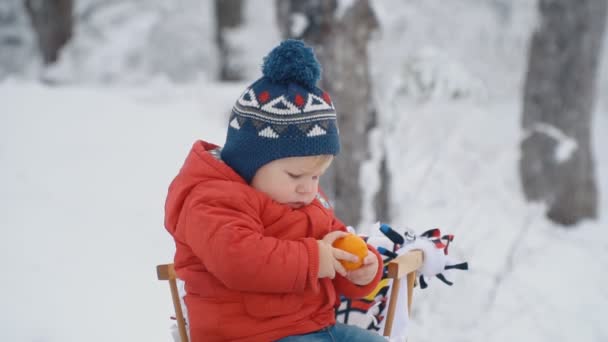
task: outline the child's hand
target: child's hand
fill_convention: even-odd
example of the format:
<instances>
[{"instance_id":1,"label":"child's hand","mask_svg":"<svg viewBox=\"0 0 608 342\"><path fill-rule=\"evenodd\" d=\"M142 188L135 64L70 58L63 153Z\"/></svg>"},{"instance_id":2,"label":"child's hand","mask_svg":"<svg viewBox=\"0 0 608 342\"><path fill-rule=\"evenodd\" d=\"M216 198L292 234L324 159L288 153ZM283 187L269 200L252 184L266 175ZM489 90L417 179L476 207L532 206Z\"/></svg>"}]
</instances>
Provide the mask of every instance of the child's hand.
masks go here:
<instances>
[{"instance_id":1,"label":"child's hand","mask_svg":"<svg viewBox=\"0 0 608 342\"><path fill-rule=\"evenodd\" d=\"M352 282L357 285L366 285L370 283L375 277L378 270L378 258L375 254L368 251L368 253L363 262L363 266L355 270L349 271L345 278L349 279Z\"/></svg>"},{"instance_id":2,"label":"child's hand","mask_svg":"<svg viewBox=\"0 0 608 342\"><path fill-rule=\"evenodd\" d=\"M335 278L335 274L336 272L343 276L347 276L347 272L340 262L339 260L344 260L353 262L357 262L359 260L357 256L342 250L333 247L332 244L336 240L349 234L341 231L333 231L324 236L322 240L317 240L319 255L319 267L318 278Z\"/></svg>"}]
</instances>

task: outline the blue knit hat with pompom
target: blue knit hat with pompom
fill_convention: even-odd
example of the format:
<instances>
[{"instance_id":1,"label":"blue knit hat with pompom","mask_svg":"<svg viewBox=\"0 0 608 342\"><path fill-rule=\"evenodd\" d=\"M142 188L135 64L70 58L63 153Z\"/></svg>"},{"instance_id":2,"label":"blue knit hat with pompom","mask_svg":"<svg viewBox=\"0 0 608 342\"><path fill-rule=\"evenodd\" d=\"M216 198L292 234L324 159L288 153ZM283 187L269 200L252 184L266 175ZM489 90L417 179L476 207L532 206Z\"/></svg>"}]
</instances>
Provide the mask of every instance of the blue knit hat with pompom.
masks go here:
<instances>
[{"instance_id":1,"label":"blue knit hat with pompom","mask_svg":"<svg viewBox=\"0 0 608 342\"><path fill-rule=\"evenodd\" d=\"M321 69L312 49L299 40L285 40L265 57L262 68L263 76L246 89L236 102L232 110L225 144L221 153L222 160L250 183L258 169L273 160L289 157L323 155L337 155L340 149L338 130L336 119L336 111L328 94L315 85L320 77Z\"/></svg>"}]
</instances>

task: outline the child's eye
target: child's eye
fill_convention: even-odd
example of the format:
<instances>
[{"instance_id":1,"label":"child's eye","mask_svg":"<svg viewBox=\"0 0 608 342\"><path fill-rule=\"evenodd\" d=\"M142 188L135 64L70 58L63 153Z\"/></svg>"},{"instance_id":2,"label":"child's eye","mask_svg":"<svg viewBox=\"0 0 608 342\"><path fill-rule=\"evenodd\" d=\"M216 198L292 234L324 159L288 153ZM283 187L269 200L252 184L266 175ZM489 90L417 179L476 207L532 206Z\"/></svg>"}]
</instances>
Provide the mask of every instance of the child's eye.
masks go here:
<instances>
[{"instance_id":1,"label":"child's eye","mask_svg":"<svg viewBox=\"0 0 608 342\"><path fill-rule=\"evenodd\" d=\"M288 176L294 179L297 179L301 177L301 175L292 173L291 172L287 172Z\"/></svg>"}]
</instances>

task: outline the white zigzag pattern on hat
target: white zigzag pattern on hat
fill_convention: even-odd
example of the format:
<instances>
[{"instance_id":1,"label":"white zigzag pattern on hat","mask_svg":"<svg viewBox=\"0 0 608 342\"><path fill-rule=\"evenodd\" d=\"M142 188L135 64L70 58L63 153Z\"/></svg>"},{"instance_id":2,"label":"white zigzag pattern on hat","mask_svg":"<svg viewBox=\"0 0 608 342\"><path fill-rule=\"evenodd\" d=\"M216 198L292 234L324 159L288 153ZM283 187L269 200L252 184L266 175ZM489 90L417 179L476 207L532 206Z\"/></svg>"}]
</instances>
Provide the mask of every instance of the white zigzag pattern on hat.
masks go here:
<instances>
[{"instance_id":1,"label":"white zigzag pattern on hat","mask_svg":"<svg viewBox=\"0 0 608 342\"><path fill-rule=\"evenodd\" d=\"M297 114L301 113L300 109L292 103L286 99L283 95L281 95L270 102L262 106L261 110L275 114L285 115L286 114ZM275 106L281 103L288 108L276 108Z\"/></svg>"},{"instance_id":2,"label":"white zigzag pattern on hat","mask_svg":"<svg viewBox=\"0 0 608 342\"><path fill-rule=\"evenodd\" d=\"M336 114L334 111L328 112L324 112L317 114L308 115L304 116L298 116L292 117L287 115L279 117L274 117L267 115L263 112L259 111L248 110L249 108L244 107L239 108L235 107L233 109L236 114L243 117L253 118L269 122L275 124L296 124L306 122L311 122L325 120L336 120Z\"/></svg>"},{"instance_id":3,"label":"white zigzag pattern on hat","mask_svg":"<svg viewBox=\"0 0 608 342\"><path fill-rule=\"evenodd\" d=\"M258 133L259 136L269 138L279 138L279 135L270 127L266 127L266 128Z\"/></svg>"},{"instance_id":4,"label":"white zigzag pattern on hat","mask_svg":"<svg viewBox=\"0 0 608 342\"><path fill-rule=\"evenodd\" d=\"M305 112L317 111L322 110L329 110L333 109L330 105L325 102L322 98L315 95L311 93L308 94L307 102L303 110ZM318 101L319 103L312 104L314 100Z\"/></svg>"},{"instance_id":5,"label":"white zigzag pattern on hat","mask_svg":"<svg viewBox=\"0 0 608 342\"><path fill-rule=\"evenodd\" d=\"M241 128L239 122L238 124L238 120L235 118L230 122L230 126L238 130Z\"/></svg>"},{"instance_id":6,"label":"white zigzag pattern on hat","mask_svg":"<svg viewBox=\"0 0 608 342\"><path fill-rule=\"evenodd\" d=\"M257 101L256 95L253 89L247 89L241 96L238 100L238 103L244 106L250 106L254 107L259 108L259 104ZM245 99L246 95L249 95L249 99Z\"/></svg>"},{"instance_id":7,"label":"white zigzag pattern on hat","mask_svg":"<svg viewBox=\"0 0 608 342\"><path fill-rule=\"evenodd\" d=\"M307 137L312 137L317 136L324 135L327 133L326 130L325 130L318 125L316 125L307 133Z\"/></svg>"}]
</instances>

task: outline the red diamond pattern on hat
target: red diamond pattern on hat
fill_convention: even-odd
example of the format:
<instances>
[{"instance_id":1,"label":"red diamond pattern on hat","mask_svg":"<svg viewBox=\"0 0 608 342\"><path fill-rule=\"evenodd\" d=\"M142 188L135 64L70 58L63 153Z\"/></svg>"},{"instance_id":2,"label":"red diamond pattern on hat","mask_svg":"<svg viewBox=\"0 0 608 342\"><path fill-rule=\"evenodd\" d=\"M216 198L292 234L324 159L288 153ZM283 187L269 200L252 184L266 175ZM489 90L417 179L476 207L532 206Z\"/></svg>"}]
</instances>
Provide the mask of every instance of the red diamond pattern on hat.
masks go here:
<instances>
[{"instance_id":1,"label":"red diamond pattern on hat","mask_svg":"<svg viewBox=\"0 0 608 342\"><path fill-rule=\"evenodd\" d=\"M265 103L269 100L270 96L269 92L267 91L263 91L259 96L259 100L261 103Z\"/></svg>"},{"instance_id":2,"label":"red diamond pattern on hat","mask_svg":"<svg viewBox=\"0 0 608 342\"><path fill-rule=\"evenodd\" d=\"M328 93L327 92L323 92L322 97L327 103L331 105L332 103L331 99Z\"/></svg>"},{"instance_id":3,"label":"red diamond pattern on hat","mask_svg":"<svg viewBox=\"0 0 608 342\"><path fill-rule=\"evenodd\" d=\"M295 103L298 107L302 107L305 103L305 101L303 97L299 94L297 94L294 101Z\"/></svg>"}]
</instances>

